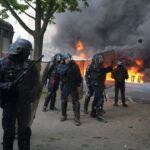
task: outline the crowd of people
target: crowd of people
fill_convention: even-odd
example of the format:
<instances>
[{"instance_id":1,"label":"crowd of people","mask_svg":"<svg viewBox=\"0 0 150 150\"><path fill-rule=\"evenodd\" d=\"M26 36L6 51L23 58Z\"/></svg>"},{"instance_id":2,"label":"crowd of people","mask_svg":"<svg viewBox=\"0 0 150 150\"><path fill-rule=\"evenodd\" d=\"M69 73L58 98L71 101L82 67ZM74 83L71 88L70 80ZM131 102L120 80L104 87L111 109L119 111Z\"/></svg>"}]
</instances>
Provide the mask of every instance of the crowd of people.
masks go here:
<instances>
[{"instance_id":1,"label":"crowd of people","mask_svg":"<svg viewBox=\"0 0 150 150\"><path fill-rule=\"evenodd\" d=\"M28 68L29 64L29 56L32 50L32 45L28 40L22 39L18 39L13 43L11 44L8 50L8 58L0 58L0 82L1 98L0 103L3 110L2 121L2 126L4 131L3 140L3 150L13 150L13 144L15 137L15 128L16 118L19 123L20 118L22 117L18 116L17 106L19 100L18 97L19 93L18 90L19 86L14 86L14 82L20 73ZM55 104L57 91L60 86L61 94L61 116L60 121L67 121L67 107L69 95L71 97L72 101L74 116L74 122L76 126L81 126L80 117L80 112L79 91L77 90L83 82L83 78L81 75L79 67L75 62L70 54L68 53L65 54L57 53L50 62L45 82L48 86L48 93L45 99L42 111L46 112L49 104L49 110L57 110ZM103 56L99 53L94 55L92 59L91 64L87 67L85 76L86 84L88 90L85 97L84 106L84 113L87 114L88 112L88 107L91 97L94 96L92 103L91 110L91 117L95 118L100 121L105 121L103 117L104 113L104 94L106 75L107 73L112 72L112 77L115 81L115 95L114 106L118 106L118 95L119 89L121 92L122 106L127 108L127 104L125 102L125 79L128 79L128 73L122 62L118 61L117 68L113 69L113 66L105 67L103 66L104 60ZM29 125L23 130L18 131L18 146L20 150L30 150L30 142L31 130Z\"/></svg>"},{"instance_id":2,"label":"crowd of people","mask_svg":"<svg viewBox=\"0 0 150 150\"><path fill-rule=\"evenodd\" d=\"M72 58L72 57L69 53L65 54L61 54L59 53L54 56L54 59L50 62L49 69L47 77L48 81L48 94L45 100L44 107L43 105L43 110L45 113L48 103L49 102L50 102L50 110L56 110L56 106L55 108L56 92L60 84L61 94L61 107L62 115L60 120L63 121L67 120L67 112L66 114L67 108L68 96L70 95L72 98L75 125L79 126L81 124L80 121L80 111L79 94L77 90L77 87L81 84L83 79L82 78L79 67L78 66ZM114 106L118 106L118 94L120 89L121 95L122 104L123 108L128 106L125 102L125 79L128 79L128 73L122 62L120 61L117 62L117 68L116 66L114 70L114 66L112 65L108 67L104 67L104 60L103 56L99 53L93 56L91 63L86 69L85 78L87 89L88 89L86 93L84 104L84 113L88 115L88 107L91 97L94 96L94 98L92 102L91 111L91 117L95 118L101 121L105 121L103 117L103 116L105 112L103 108L104 106L104 94L105 86L106 74L110 72L111 72L112 76L112 77L115 81L115 95ZM52 103L54 107L51 107ZM54 92L54 97L53 95Z\"/></svg>"}]
</instances>

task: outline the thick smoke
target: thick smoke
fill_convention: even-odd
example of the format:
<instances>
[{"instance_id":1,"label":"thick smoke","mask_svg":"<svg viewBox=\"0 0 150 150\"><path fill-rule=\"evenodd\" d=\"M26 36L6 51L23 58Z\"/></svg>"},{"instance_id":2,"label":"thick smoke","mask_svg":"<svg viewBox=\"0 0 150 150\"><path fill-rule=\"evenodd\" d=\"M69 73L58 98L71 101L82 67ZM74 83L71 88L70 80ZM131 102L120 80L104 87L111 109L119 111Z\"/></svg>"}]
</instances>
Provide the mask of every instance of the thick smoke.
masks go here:
<instances>
[{"instance_id":1,"label":"thick smoke","mask_svg":"<svg viewBox=\"0 0 150 150\"><path fill-rule=\"evenodd\" d=\"M66 49L72 53L76 52L75 51L75 41L81 40L84 44L85 50L90 56L95 53L104 50L113 49L117 51L119 56L124 57L128 57L132 62L132 59L144 59L145 67L149 67L150 65L148 61L150 57L150 49L149 51L150 43L150 0L89 0L90 6L81 12L75 12L71 13L69 12L56 16L56 20L57 32L52 41L53 46L56 47L62 51Z\"/></svg>"}]
</instances>

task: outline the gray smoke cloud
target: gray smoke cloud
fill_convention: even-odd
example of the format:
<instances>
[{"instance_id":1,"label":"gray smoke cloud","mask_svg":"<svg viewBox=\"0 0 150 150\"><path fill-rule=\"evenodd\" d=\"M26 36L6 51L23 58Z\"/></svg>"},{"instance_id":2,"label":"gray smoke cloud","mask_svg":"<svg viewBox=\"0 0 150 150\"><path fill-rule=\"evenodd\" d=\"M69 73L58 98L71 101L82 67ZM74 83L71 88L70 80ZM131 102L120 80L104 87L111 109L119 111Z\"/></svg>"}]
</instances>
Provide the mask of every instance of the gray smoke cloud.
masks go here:
<instances>
[{"instance_id":1,"label":"gray smoke cloud","mask_svg":"<svg viewBox=\"0 0 150 150\"><path fill-rule=\"evenodd\" d=\"M68 12L60 15L56 15L57 34L53 37L52 42L52 46L56 47L62 51L66 49L73 54L75 53L75 42L79 40L83 42L85 48L85 52L90 56L97 52L104 50L115 49L118 55L122 57L126 57L130 60L139 59L143 58L145 65L145 69L150 67L149 57L150 59L150 49L149 51L150 45L150 0L89 0L90 6L81 12L74 12L72 13Z\"/></svg>"}]
</instances>

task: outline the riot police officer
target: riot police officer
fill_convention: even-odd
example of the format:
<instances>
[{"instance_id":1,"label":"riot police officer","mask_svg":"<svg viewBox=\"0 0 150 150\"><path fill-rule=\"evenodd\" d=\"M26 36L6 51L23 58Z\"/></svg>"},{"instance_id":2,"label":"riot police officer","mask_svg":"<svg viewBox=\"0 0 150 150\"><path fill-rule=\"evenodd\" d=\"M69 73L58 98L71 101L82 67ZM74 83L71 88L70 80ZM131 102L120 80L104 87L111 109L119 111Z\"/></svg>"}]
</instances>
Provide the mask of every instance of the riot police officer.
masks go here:
<instances>
[{"instance_id":1,"label":"riot police officer","mask_svg":"<svg viewBox=\"0 0 150 150\"><path fill-rule=\"evenodd\" d=\"M124 67L122 62L120 61L118 61L117 64L117 68L114 69L112 73L112 78L116 79L115 80L115 101L114 106L118 106L118 97L119 89L121 93L122 105L123 107L127 107L128 106L125 102L125 79L128 79L129 78L127 69Z\"/></svg>"},{"instance_id":2,"label":"riot police officer","mask_svg":"<svg viewBox=\"0 0 150 150\"><path fill-rule=\"evenodd\" d=\"M49 68L47 76L48 81L49 79L48 84L48 95L47 95L44 103L43 110L45 112L49 102L50 102L50 110L56 110L57 108L55 107L56 95L57 90L59 86L59 75L57 71L58 67L58 66L62 60L62 54L58 53L54 56L54 60L50 62Z\"/></svg>"},{"instance_id":3,"label":"riot police officer","mask_svg":"<svg viewBox=\"0 0 150 150\"><path fill-rule=\"evenodd\" d=\"M1 106L3 109L2 122L2 126L4 131L3 138L3 150L13 150L13 144L15 136L15 126L16 120L17 118L19 123L17 108L17 104L19 100L18 98L19 94L19 90L18 86L13 84L15 82L13 82L19 75L22 72L26 69L28 65L27 64L28 56L29 56L32 49L32 45L31 44L28 40L22 39L18 39L12 44L11 44L8 50L8 54L9 54L7 58L1 58L0 61L0 82L1 102ZM18 132L18 144L19 150L29 150L30 148L30 141L31 131L30 127L26 127L26 129L21 132Z\"/></svg>"},{"instance_id":4,"label":"riot police officer","mask_svg":"<svg viewBox=\"0 0 150 150\"><path fill-rule=\"evenodd\" d=\"M97 118L98 120L103 121L102 118L104 112L103 109L103 105L104 101L103 98L104 100L103 94L105 86L105 84L106 74L111 71L112 71L112 66L105 68L104 69L103 64L104 60L102 55L101 54L97 54L93 56L92 62L89 67L87 71L87 73L91 81L91 84L94 91L94 99L92 103L92 106L91 117Z\"/></svg>"},{"instance_id":5,"label":"riot police officer","mask_svg":"<svg viewBox=\"0 0 150 150\"><path fill-rule=\"evenodd\" d=\"M63 121L65 121L67 118L67 108L68 96L70 95L72 99L73 108L74 114L74 119L75 125L79 126L80 124L80 109L79 94L77 90L77 87L81 85L80 84L82 81L82 79L79 67L78 66L72 59L72 56L68 53L63 55L64 63L60 65L58 70L60 75L61 75L61 83L62 81L61 90L61 107L62 115L60 120Z\"/></svg>"}]
</instances>

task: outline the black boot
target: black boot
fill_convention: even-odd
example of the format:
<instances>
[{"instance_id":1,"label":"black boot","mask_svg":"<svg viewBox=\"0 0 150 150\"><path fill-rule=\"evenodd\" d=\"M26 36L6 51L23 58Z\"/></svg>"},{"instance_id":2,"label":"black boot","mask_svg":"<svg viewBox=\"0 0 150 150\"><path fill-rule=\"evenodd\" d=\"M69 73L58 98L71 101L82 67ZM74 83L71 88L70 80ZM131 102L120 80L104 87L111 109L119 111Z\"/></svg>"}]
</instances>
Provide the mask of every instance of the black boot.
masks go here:
<instances>
[{"instance_id":1,"label":"black boot","mask_svg":"<svg viewBox=\"0 0 150 150\"><path fill-rule=\"evenodd\" d=\"M123 99L122 101L122 105L123 107L127 107L129 106L125 103L125 99Z\"/></svg>"},{"instance_id":2,"label":"black boot","mask_svg":"<svg viewBox=\"0 0 150 150\"><path fill-rule=\"evenodd\" d=\"M104 105L103 107L104 102L101 106L101 110L103 114L106 114L106 111L104 109Z\"/></svg>"},{"instance_id":3,"label":"black boot","mask_svg":"<svg viewBox=\"0 0 150 150\"><path fill-rule=\"evenodd\" d=\"M74 107L74 122L76 126L80 126L81 125L80 120L80 105L79 101L76 101L73 107Z\"/></svg>"},{"instance_id":4,"label":"black boot","mask_svg":"<svg viewBox=\"0 0 150 150\"><path fill-rule=\"evenodd\" d=\"M30 144L31 130L32 129L28 128L20 134L18 136L18 144L19 150L30 150Z\"/></svg>"},{"instance_id":5,"label":"black boot","mask_svg":"<svg viewBox=\"0 0 150 150\"><path fill-rule=\"evenodd\" d=\"M121 105L124 107L128 107L128 105L124 103Z\"/></svg>"},{"instance_id":6,"label":"black boot","mask_svg":"<svg viewBox=\"0 0 150 150\"><path fill-rule=\"evenodd\" d=\"M48 94L45 99L44 105L42 111L45 112L46 112L47 108L48 105L51 97L51 93L49 91Z\"/></svg>"},{"instance_id":7,"label":"black boot","mask_svg":"<svg viewBox=\"0 0 150 150\"><path fill-rule=\"evenodd\" d=\"M96 108L93 102L92 105L91 117L94 118L97 116L96 112Z\"/></svg>"},{"instance_id":8,"label":"black boot","mask_svg":"<svg viewBox=\"0 0 150 150\"><path fill-rule=\"evenodd\" d=\"M57 110L56 106L55 108L56 96L56 92L52 94L51 97L50 106L50 110Z\"/></svg>"},{"instance_id":9,"label":"black boot","mask_svg":"<svg viewBox=\"0 0 150 150\"><path fill-rule=\"evenodd\" d=\"M87 95L85 98L84 109L84 113L87 114L88 114L88 106L90 99L91 98Z\"/></svg>"},{"instance_id":10,"label":"black boot","mask_svg":"<svg viewBox=\"0 0 150 150\"><path fill-rule=\"evenodd\" d=\"M100 107L99 107L96 109L97 117L102 117L104 113L103 114L103 109Z\"/></svg>"},{"instance_id":11,"label":"black boot","mask_svg":"<svg viewBox=\"0 0 150 150\"><path fill-rule=\"evenodd\" d=\"M12 136L6 135L8 134L4 132L3 141L2 145L3 143L3 150L13 150L13 148L14 136Z\"/></svg>"},{"instance_id":12,"label":"black boot","mask_svg":"<svg viewBox=\"0 0 150 150\"><path fill-rule=\"evenodd\" d=\"M64 121L67 120L67 112L66 114L67 108L67 101L64 102L64 101L61 103L62 115L60 119L60 121Z\"/></svg>"},{"instance_id":13,"label":"black boot","mask_svg":"<svg viewBox=\"0 0 150 150\"><path fill-rule=\"evenodd\" d=\"M114 106L118 106L118 101L117 97L114 101L113 107Z\"/></svg>"}]
</instances>

